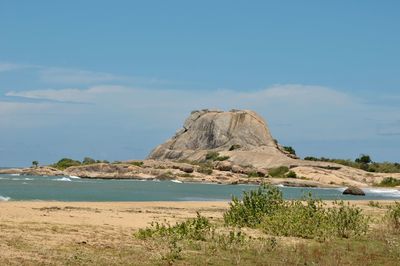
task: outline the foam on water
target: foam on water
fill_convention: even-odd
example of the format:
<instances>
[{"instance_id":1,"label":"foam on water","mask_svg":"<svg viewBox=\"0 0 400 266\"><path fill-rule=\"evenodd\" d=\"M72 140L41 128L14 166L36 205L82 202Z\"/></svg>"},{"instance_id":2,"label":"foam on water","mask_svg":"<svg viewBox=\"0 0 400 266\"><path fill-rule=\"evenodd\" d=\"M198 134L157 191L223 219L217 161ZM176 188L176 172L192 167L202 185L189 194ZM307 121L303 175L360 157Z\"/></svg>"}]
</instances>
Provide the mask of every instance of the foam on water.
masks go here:
<instances>
[{"instance_id":1,"label":"foam on water","mask_svg":"<svg viewBox=\"0 0 400 266\"><path fill-rule=\"evenodd\" d=\"M379 194L384 195L390 197L395 197L400 198L400 190L394 189L379 189L371 188L367 188L363 190L367 193L375 194Z\"/></svg>"},{"instance_id":2,"label":"foam on water","mask_svg":"<svg viewBox=\"0 0 400 266\"><path fill-rule=\"evenodd\" d=\"M61 177L63 178L58 178L54 180L57 181L70 181L68 182L72 181L70 178L66 177Z\"/></svg>"},{"instance_id":3,"label":"foam on water","mask_svg":"<svg viewBox=\"0 0 400 266\"><path fill-rule=\"evenodd\" d=\"M9 201L10 199L10 197L8 197L0 196L0 201Z\"/></svg>"},{"instance_id":4,"label":"foam on water","mask_svg":"<svg viewBox=\"0 0 400 266\"><path fill-rule=\"evenodd\" d=\"M69 178L76 179L82 179L78 176L70 175Z\"/></svg>"},{"instance_id":5,"label":"foam on water","mask_svg":"<svg viewBox=\"0 0 400 266\"><path fill-rule=\"evenodd\" d=\"M171 180L171 182L178 183L184 183L182 181L176 180Z\"/></svg>"},{"instance_id":6,"label":"foam on water","mask_svg":"<svg viewBox=\"0 0 400 266\"><path fill-rule=\"evenodd\" d=\"M20 174L9 174L12 176L20 176Z\"/></svg>"}]
</instances>

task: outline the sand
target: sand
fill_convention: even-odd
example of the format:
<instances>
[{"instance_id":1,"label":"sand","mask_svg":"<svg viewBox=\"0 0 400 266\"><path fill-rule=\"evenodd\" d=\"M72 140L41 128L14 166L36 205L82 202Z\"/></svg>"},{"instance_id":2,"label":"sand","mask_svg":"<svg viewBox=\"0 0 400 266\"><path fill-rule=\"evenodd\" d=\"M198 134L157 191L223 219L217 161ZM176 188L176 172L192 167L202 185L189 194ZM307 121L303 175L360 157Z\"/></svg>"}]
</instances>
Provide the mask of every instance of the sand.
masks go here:
<instances>
[{"instance_id":1,"label":"sand","mask_svg":"<svg viewBox=\"0 0 400 266\"><path fill-rule=\"evenodd\" d=\"M114 263L141 265L140 260L133 263L132 259L145 255L148 248L159 250L154 247L147 247L132 236L140 228L144 228L154 221L162 222L167 221L172 223L191 217L195 217L197 212L215 221L221 221L223 214L229 207L228 202L57 202L35 201L10 201L8 202L0 202L0 265L27 265L50 264L63 265L68 264L75 265L88 260L96 265L96 258L104 264L110 265ZM362 208L369 214L381 215L385 209L368 206L368 201L353 201L352 203ZM393 203L393 201L379 201L383 205ZM147 261L147 257L141 259Z\"/></svg>"}]
</instances>

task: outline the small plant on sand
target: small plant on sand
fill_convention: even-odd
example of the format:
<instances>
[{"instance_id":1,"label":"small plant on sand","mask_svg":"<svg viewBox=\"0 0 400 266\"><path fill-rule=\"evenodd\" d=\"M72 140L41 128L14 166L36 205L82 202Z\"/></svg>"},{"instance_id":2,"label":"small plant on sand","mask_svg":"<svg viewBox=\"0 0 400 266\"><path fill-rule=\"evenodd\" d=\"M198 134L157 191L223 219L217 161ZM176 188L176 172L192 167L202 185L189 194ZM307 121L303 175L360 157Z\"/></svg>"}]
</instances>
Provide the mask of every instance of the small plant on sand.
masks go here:
<instances>
[{"instance_id":1,"label":"small plant on sand","mask_svg":"<svg viewBox=\"0 0 400 266\"><path fill-rule=\"evenodd\" d=\"M198 174L199 173L205 174L207 175L211 175L213 173L213 169L212 168L208 166L203 165L201 166L197 169Z\"/></svg>"}]
</instances>

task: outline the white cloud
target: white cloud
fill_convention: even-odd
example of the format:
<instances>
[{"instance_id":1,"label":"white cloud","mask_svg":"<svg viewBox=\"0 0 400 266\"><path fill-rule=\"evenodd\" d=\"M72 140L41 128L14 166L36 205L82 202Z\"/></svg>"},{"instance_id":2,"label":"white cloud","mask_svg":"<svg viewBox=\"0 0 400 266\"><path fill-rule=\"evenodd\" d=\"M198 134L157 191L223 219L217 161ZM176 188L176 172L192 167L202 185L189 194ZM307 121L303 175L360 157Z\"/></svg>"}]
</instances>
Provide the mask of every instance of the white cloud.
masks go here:
<instances>
[{"instance_id":1,"label":"white cloud","mask_svg":"<svg viewBox=\"0 0 400 266\"><path fill-rule=\"evenodd\" d=\"M70 69L62 68L53 68L45 68L41 70L39 74L42 81L50 83L86 84L95 83L107 82L120 80L124 78L108 73L87 71L83 70Z\"/></svg>"},{"instance_id":2,"label":"white cloud","mask_svg":"<svg viewBox=\"0 0 400 266\"><path fill-rule=\"evenodd\" d=\"M22 64L10 63L0 62L0 72L12 71L17 70L28 68L32 68L37 67L32 65Z\"/></svg>"},{"instance_id":3,"label":"white cloud","mask_svg":"<svg viewBox=\"0 0 400 266\"><path fill-rule=\"evenodd\" d=\"M121 86L106 85L89 87L88 89L78 89L74 88L57 90L52 89L23 91L10 91L5 95L21 97L28 99L39 99L64 102L85 103L92 103L92 105L83 107L64 105L64 112L79 112L83 114L103 114L117 120L135 118L136 122L147 123L143 126L174 127L179 127L189 112L195 109L216 108L227 110L232 109L251 109L260 113L270 124L274 133L283 138L316 139L334 138L339 139L367 139L379 135L383 132L394 132L393 129L385 130L386 126L374 121L383 117L391 122L400 119L400 108L378 105L367 104L361 98L325 87L294 84L290 85L275 85L265 89L254 92L249 92L226 90L207 91L173 90L154 90Z\"/></svg>"}]
</instances>

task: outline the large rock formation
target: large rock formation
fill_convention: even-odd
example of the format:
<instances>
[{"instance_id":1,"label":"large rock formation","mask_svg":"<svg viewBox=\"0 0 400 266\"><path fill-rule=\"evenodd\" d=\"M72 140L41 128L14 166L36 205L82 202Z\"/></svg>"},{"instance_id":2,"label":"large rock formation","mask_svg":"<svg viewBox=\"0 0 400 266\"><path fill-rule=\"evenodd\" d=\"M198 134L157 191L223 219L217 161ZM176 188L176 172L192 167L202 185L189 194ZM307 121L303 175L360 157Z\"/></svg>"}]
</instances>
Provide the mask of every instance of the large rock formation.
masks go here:
<instances>
[{"instance_id":1,"label":"large rock formation","mask_svg":"<svg viewBox=\"0 0 400 266\"><path fill-rule=\"evenodd\" d=\"M192 112L185 122L182 129L177 132L172 138L155 148L148 157L149 159L164 160L189 160L198 161L204 159L206 153L210 151L216 151L225 156L229 156L229 160L235 164L240 165L251 165L257 167L271 167L296 164L296 161L275 142L271 134L265 121L259 115L252 111L246 110L233 110L226 112L215 110L203 110Z\"/></svg>"}]
</instances>

